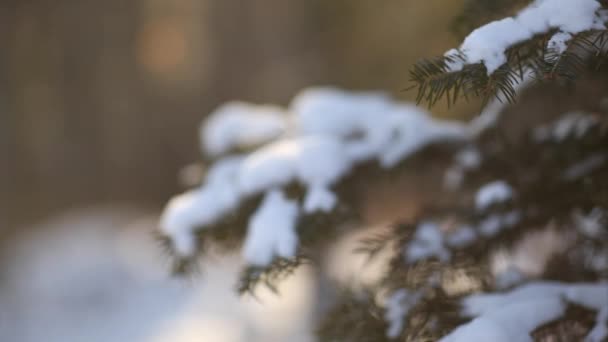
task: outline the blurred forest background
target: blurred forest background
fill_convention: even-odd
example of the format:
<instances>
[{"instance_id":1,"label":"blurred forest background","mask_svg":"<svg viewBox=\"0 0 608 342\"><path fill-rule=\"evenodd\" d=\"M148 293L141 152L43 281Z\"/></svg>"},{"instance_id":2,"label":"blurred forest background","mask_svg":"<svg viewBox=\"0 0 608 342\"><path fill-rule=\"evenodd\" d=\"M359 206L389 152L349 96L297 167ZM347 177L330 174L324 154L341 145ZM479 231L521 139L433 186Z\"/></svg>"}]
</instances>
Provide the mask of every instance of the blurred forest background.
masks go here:
<instances>
[{"instance_id":1,"label":"blurred forest background","mask_svg":"<svg viewBox=\"0 0 608 342\"><path fill-rule=\"evenodd\" d=\"M170 196L178 191L177 172L186 164L200 160L197 138L197 128L203 117L222 102L234 99L285 104L300 89L313 85L334 85L351 89L374 89L387 91L400 98L412 99L414 92L407 92L409 67L420 57L438 55L459 42L448 28L465 1L365 0L267 0L237 1L215 0L78 0L4 0L0 6L0 187L0 234L10 232L12 228L66 209L101 203L135 203L159 209ZM448 112L439 105L433 110L440 115ZM449 115L461 115L465 110L451 110Z\"/></svg>"}]
</instances>

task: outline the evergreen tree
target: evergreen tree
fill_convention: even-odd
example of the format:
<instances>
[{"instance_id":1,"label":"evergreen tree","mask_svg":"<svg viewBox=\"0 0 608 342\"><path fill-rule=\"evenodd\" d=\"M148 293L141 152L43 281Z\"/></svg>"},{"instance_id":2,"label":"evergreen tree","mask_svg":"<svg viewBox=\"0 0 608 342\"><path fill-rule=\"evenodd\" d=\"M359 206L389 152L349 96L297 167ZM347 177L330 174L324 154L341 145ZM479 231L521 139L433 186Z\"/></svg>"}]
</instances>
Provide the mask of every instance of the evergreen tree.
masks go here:
<instances>
[{"instance_id":1,"label":"evergreen tree","mask_svg":"<svg viewBox=\"0 0 608 342\"><path fill-rule=\"evenodd\" d=\"M432 105L444 98L451 104L462 98L483 98L485 109L470 123L438 121L422 109L378 93L351 93L332 88L311 88L297 95L286 110L276 106L231 102L215 110L201 127L202 147L209 167L202 185L170 200L161 220L159 236L174 259L175 272L189 272L209 246L241 247L248 267L243 270L238 289L241 293L254 293L259 284L272 287L304 262L320 266L322 252L351 227L362 226L361 209L368 193L362 189L373 187L379 179L395 179L408 175L407 181L443 188L417 200L417 213L405 219L398 216L387 230L364 239L355 253L365 253L372 259L382 251L391 252L386 272L378 282L364 289L340 288L335 303L319 324L318 334L321 341L482 341L569 340L604 341L608 336L608 230L608 158L607 103L602 94L607 79L603 65L606 55L606 3L595 0L537 0L533 2L470 0L453 26L457 34L474 29L459 48L448 51L444 56L420 61L411 68L411 78L418 93L417 100ZM543 241L543 235L560 240L558 249L537 245L543 264L538 270L528 269L515 255L524 241ZM531 107L544 113L527 114Z\"/></svg>"}]
</instances>

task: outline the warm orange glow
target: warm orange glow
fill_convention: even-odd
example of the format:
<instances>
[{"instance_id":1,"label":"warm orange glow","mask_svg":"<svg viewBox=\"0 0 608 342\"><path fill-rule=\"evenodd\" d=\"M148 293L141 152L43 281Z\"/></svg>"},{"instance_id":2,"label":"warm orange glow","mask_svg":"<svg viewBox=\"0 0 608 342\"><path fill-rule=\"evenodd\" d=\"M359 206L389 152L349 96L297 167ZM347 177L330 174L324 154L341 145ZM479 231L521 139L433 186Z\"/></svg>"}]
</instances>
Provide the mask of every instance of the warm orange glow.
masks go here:
<instances>
[{"instance_id":1,"label":"warm orange glow","mask_svg":"<svg viewBox=\"0 0 608 342\"><path fill-rule=\"evenodd\" d=\"M138 62L147 69L147 71L157 74L169 74L177 72L185 63L188 53L188 45L185 31L182 25L175 19L165 19L148 22L139 33L137 51Z\"/></svg>"}]
</instances>

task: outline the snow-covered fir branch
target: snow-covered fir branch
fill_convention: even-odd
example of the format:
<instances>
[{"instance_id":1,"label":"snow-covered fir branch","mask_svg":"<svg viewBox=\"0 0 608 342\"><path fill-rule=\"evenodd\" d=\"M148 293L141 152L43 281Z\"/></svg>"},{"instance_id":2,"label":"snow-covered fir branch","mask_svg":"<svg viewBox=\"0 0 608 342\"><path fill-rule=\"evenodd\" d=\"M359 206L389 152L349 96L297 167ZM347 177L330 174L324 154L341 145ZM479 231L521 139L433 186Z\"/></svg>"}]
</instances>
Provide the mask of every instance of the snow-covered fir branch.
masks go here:
<instances>
[{"instance_id":1,"label":"snow-covered fir branch","mask_svg":"<svg viewBox=\"0 0 608 342\"><path fill-rule=\"evenodd\" d=\"M196 231L210 228L222 218L239 210L240 204L246 199L259 194L265 194L260 206L250 219L243 254L248 263L258 266L268 266L275 256L290 258L296 255L298 238L294 230L299 217L317 212L331 212L339 200L331 187L360 163L376 160L382 167L390 168L429 143L449 139L465 140L472 134L466 125L438 120L413 105L396 101L381 93L352 93L330 88L313 88L304 91L295 97L287 109L236 102L222 106L212 113L201 129L204 152L216 158L210 168L202 185L174 198L168 203L161 220L161 232L169 238L177 256L181 258L193 258L197 251ZM288 199L282 188L297 182L306 189L302 203ZM250 152L234 154L230 152L253 147Z\"/></svg>"},{"instance_id":2,"label":"snow-covered fir branch","mask_svg":"<svg viewBox=\"0 0 608 342\"><path fill-rule=\"evenodd\" d=\"M607 201L606 164L597 164L571 177L562 176L574 165L586 165L587 156L605 156L606 132L601 127L606 123L594 113L578 112L574 121L571 111L555 119L529 128L529 138L518 142L516 146L504 146L496 132L497 126L483 138L472 141L454 156L454 165L468 171L464 174L457 191L464 195L467 188L475 186L464 209L458 206L436 212L427 209L414 223L402 224L394 232L393 240L398 242L387 275L379 285L379 293L392 289L385 303L384 326L368 316L368 325L377 324L377 328L388 340L422 340L463 341L479 340L514 341L543 341L569 327L572 321L584 321L584 327L568 334L590 342L604 341L607 337L606 314L608 279ZM535 133L540 127L544 130L550 139L535 139ZM348 326L347 319L331 317L337 326ZM548 282L541 279L555 279L563 282ZM415 301L405 300L416 293Z\"/></svg>"},{"instance_id":3,"label":"snow-covered fir branch","mask_svg":"<svg viewBox=\"0 0 608 342\"><path fill-rule=\"evenodd\" d=\"M537 35L547 33L553 30L557 31L548 42L548 47L558 53L564 52L572 35L594 29L605 29L606 14L600 11L602 5L596 0L536 0L514 16L492 22L478 28L469 34L458 49L448 51L445 55L457 57L448 66L448 71L460 71L464 65L471 64L483 63L489 75L507 62L506 50Z\"/></svg>"},{"instance_id":4,"label":"snow-covered fir branch","mask_svg":"<svg viewBox=\"0 0 608 342\"><path fill-rule=\"evenodd\" d=\"M597 70L605 61L608 48L608 31L605 24L608 18L606 4L598 0L534 0L513 16L493 21L475 29L466 37L460 47L448 50L443 56L421 60L412 67L410 72L411 80L418 89L417 102L426 102L432 106L444 97L449 104L454 103L460 98L480 97L484 102L494 98L514 103L516 95L516 84L531 73L535 80L548 80L560 82L573 82L585 75L590 70ZM510 6L517 8L520 4L515 2ZM498 7L509 5L503 2Z\"/></svg>"}]
</instances>

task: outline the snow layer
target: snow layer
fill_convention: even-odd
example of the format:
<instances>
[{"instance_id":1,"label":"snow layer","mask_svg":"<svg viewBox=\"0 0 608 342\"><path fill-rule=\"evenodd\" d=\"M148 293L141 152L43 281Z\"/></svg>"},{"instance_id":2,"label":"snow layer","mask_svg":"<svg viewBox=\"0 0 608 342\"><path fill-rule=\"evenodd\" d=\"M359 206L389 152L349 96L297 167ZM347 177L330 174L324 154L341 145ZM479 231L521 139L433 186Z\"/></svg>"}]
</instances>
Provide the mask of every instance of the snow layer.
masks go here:
<instances>
[{"instance_id":1,"label":"snow layer","mask_svg":"<svg viewBox=\"0 0 608 342\"><path fill-rule=\"evenodd\" d=\"M161 231L172 239L176 252L182 257L192 257L196 251L194 231L211 226L228 213L238 209L239 204L249 196L264 193L278 203L276 196L267 192L295 182L302 185L306 192L303 203L294 203L297 213L330 212L339 200L330 188L360 162L376 160L383 166L392 167L426 145L439 140L470 138L468 125L437 120L415 106L395 101L381 93L354 93L326 87L306 89L295 97L285 114L279 107L259 106L238 102L232 102L218 108L210 117L201 130L205 151L211 155L219 155L238 147L265 143L260 147L245 155L220 159L213 165L201 187L177 196L168 203L161 221ZM272 244L260 242L260 246L251 246L257 242L250 242L244 254L248 262L259 264L270 261L268 255L293 255L293 253L280 253L276 250L260 251ZM250 233L257 232L272 234L269 230L250 229ZM246 241L266 241L261 238L253 238Z\"/></svg>"},{"instance_id":2,"label":"snow layer","mask_svg":"<svg viewBox=\"0 0 608 342\"><path fill-rule=\"evenodd\" d=\"M513 210L503 214L498 213L492 214L479 222L478 229L480 235L487 237L492 237L496 235L506 228L510 228L516 225L521 219L521 212L517 210Z\"/></svg>"},{"instance_id":3,"label":"snow layer","mask_svg":"<svg viewBox=\"0 0 608 342\"><path fill-rule=\"evenodd\" d=\"M585 215L579 210L573 212L572 217L578 231L582 234L587 237L594 238L599 238L603 234L605 234L605 229L606 221L608 218L605 211L598 207L594 207L589 213Z\"/></svg>"},{"instance_id":4,"label":"snow layer","mask_svg":"<svg viewBox=\"0 0 608 342\"><path fill-rule=\"evenodd\" d=\"M596 152L577 162L567 167L561 174L561 178L565 180L575 180L585 176L590 173L603 166L604 163L608 160L608 156L604 153L600 152Z\"/></svg>"},{"instance_id":5,"label":"snow layer","mask_svg":"<svg viewBox=\"0 0 608 342\"><path fill-rule=\"evenodd\" d=\"M209 170L206 183L201 187L176 196L170 200L162 214L160 221L161 232L172 239L174 250L180 257L192 256L196 250L196 242L193 236L194 230L202 228L215 222L230 211L235 209L239 202L240 191L235 181L242 161L242 157L229 157L219 161Z\"/></svg>"},{"instance_id":6,"label":"snow layer","mask_svg":"<svg viewBox=\"0 0 608 342\"><path fill-rule=\"evenodd\" d=\"M281 140L270 144L251 154L245 161L240 171L239 183L245 193L256 193L272 187L285 185L297 179L305 185L329 186L344 175L351 167L350 161L346 155L342 144L335 138L319 136L311 136L297 139Z\"/></svg>"},{"instance_id":7,"label":"snow layer","mask_svg":"<svg viewBox=\"0 0 608 342\"><path fill-rule=\"evenodd\" d=\"M246 147L263 143L279 137L286 130L287 124L287 117L284 111L279 106L265 105L259 105L251 104L239 101L233 101L222 105L211 114L205 123L200 129L200 138L205 152L212 156L217 156L227 152L233 148Z\"/></svg>"},{"instance_id":8,"label":"snow layer","mask_svg":"<svg viewBox=\"0 0 608 342\"><path fill-rule=\"evenodd\" d=\"M585 342L596 342L605 341L608 337L608 303L597 313L595 326L592 329L587 336Z\"/></svg>"},{"instance_id":9,"label":"snow layer","mask_svg":"<svg viewBox=\"0 0 608 342\"><path fill-rule=\"evenodd\" d=\"M545 323L552 321L562 315L565 309L565 305L560 298L544 298L531 298L525 301L508 303L489 312L458 328L448 335L440 340L440 342L488 341L501 342L506 342L517 341L522 342L533 341L530 334L535 328Z\"/></svg>"},{"instance_id":10,"label":"snow layer","mask_svg":"<svg viewBox=\"0 0 608 342\"><path fill-rule=\"evenodd\" d=\"M604 29L604 24L597 12L601 6L598 0L537 0L521 11L516 16L506 18L489 23L476 29L466 37L463 43L458 50L449 50L445 56L460 56L462 60L449 64L449 71L460 71L464 65L469 64L483 63L487 69L488 74L491 74L502 65L507 62L505 51L516 44L530 39L536 35L548 32L552 29L558 29L561 34L554 41L558 52L565 49L566 39L566 34L574 34L593 29Z\"/></svg>"},{"instance_id":11,"label":"snow layer","mask_svg":"<svg viewBox=\"0 0 608 342\"><path fill-rule=\"evenodd\" d=\"M466 172L477 169L481 165L482 159L481 153L473 146L469 146L459 151L454 157L454 164L445 171L443 183L446 188L450 190L456 190L461 186Z\"/></svg>"},{"instance_id":12,"label":"snow layer","mask_svg":"<svg viewBox=\"0 0 608 342\"><path fill-rule=\"evenodd\" d=\"M450 251L444 246L444 237L438 225L432 222L424 222L418 225L414 238L407 246L405 252L406 260L410 263L436 256L440 261L447 261L451 255Z\"/></svg>"},{"instance_id":13,"label":"snow layer","mask_svg":"<svg viewBox=\"0 0 608 342\"><path fill-rule=\"evenodd\" d=\"M509 292L496 294L478 294L467 297L463 300L463 314L477 318L459 327L439 341L446 342L477 341L532 341L530 333L538 327L543 324L559 318L563 313L567 302L578 304L598 311L598 323L588 336L586 341L595 342L600 342L605 330L600 325L607 315L604 311L608 302L608 282L592 283L570 284L554 282L538 282L521 286Z\"/></svg>"},{"instance_id":14,"label":"snow layer","mask_svg":"<svg viewBox=\"0 0 608 342\"><path fill-rule=\"evenodd\" d=\"M575 111L565 113L556 121L535 128L533 132L533 139L538 142L545 142L549 141L556 142L561 142L571 137L579 139L583 137L588 131L599 124L600 122L598 117L588 113Z\"/></svg>"},{"instance_id":15,"label":"snow layer","mask_svg":"<svg viewBox=\"0 0 608 342\"><path fill-rule=\"evenodd\" d=\"M281 191L275 190L271 190L266 195L261 205L253 215L249 222L248 231L243 250L244 257L251 265L263 266L267 265L272 261L274 256L278 256L286 258L291 258L295 256L297 247L298 238L296 232L296 223L299 211L297 203L287 199Z\"/></svg>"},{"instance_id":16,"label":"snow layer","mask_svg":"<svg viewBox=\"0 0 608 342\"><path fill-rule=\"evenodd\" d=\"M559 32L555 34L554 34L547 44L548 50L553 52L557 54L561 54L566 51L567 47L567 43L572 37L571 33Z\"/></svg>"},{"instance_id":17,"label":"snow layer","mask_svg":"<svg viewBox=\"0 0 608 342\"><path fill-rule=\"evenodd\" d=\"M499 180L487 184L480 188L477 193L475 200L476 208L481 211L486 209L495 203L499 203L507 201L512 198L513 192L511 187L504 181Z\"/></svg>"},{"instance_id":18,"label":"snow layer","mask_svg":"<svg viewBox=\"0 0 608 342\"><path fill-rule=\"evenodd\" d=\"M475 230L470 226L462 226L457 229L453 232L447 235L446 240L447 245L454 248L462 248L467 246L473 243L477 238L477 234Z\"/></svg>"},{"instance_id":19,"label":"snow layer","mask_svg":"<svg viewBox=\"0 0 608 342\"><path fill-rule=\"evenodd\" d=\"M384 318L388 323L389 325L386 332L386 337L393 339L398 337L403 330L406 318L409 312L419 301L422 296L420 292L411 292L405 289L397 290L389 296L385 304L386 311Z\"/></svg>"},{"instance_id":20,"label":"snow layer","mask_svg":"<svg viewBox=\"0 0 608 342\"><path fill-rule=\"evenodd\" d=\"M467 135L466 126L434 119L421 109L412 105L393 101L384 94L371 92L349 93L334 88L320 87L305 90L295 97L290 106L290 110L295 116L296 127L300 135L318 135L329 136L339 139L344 143L347 156L355 162L365 161L377 157L383 166L391 167L422 147L436 140L455 138L459 139Z\"/></svg>"}]
</instances>

